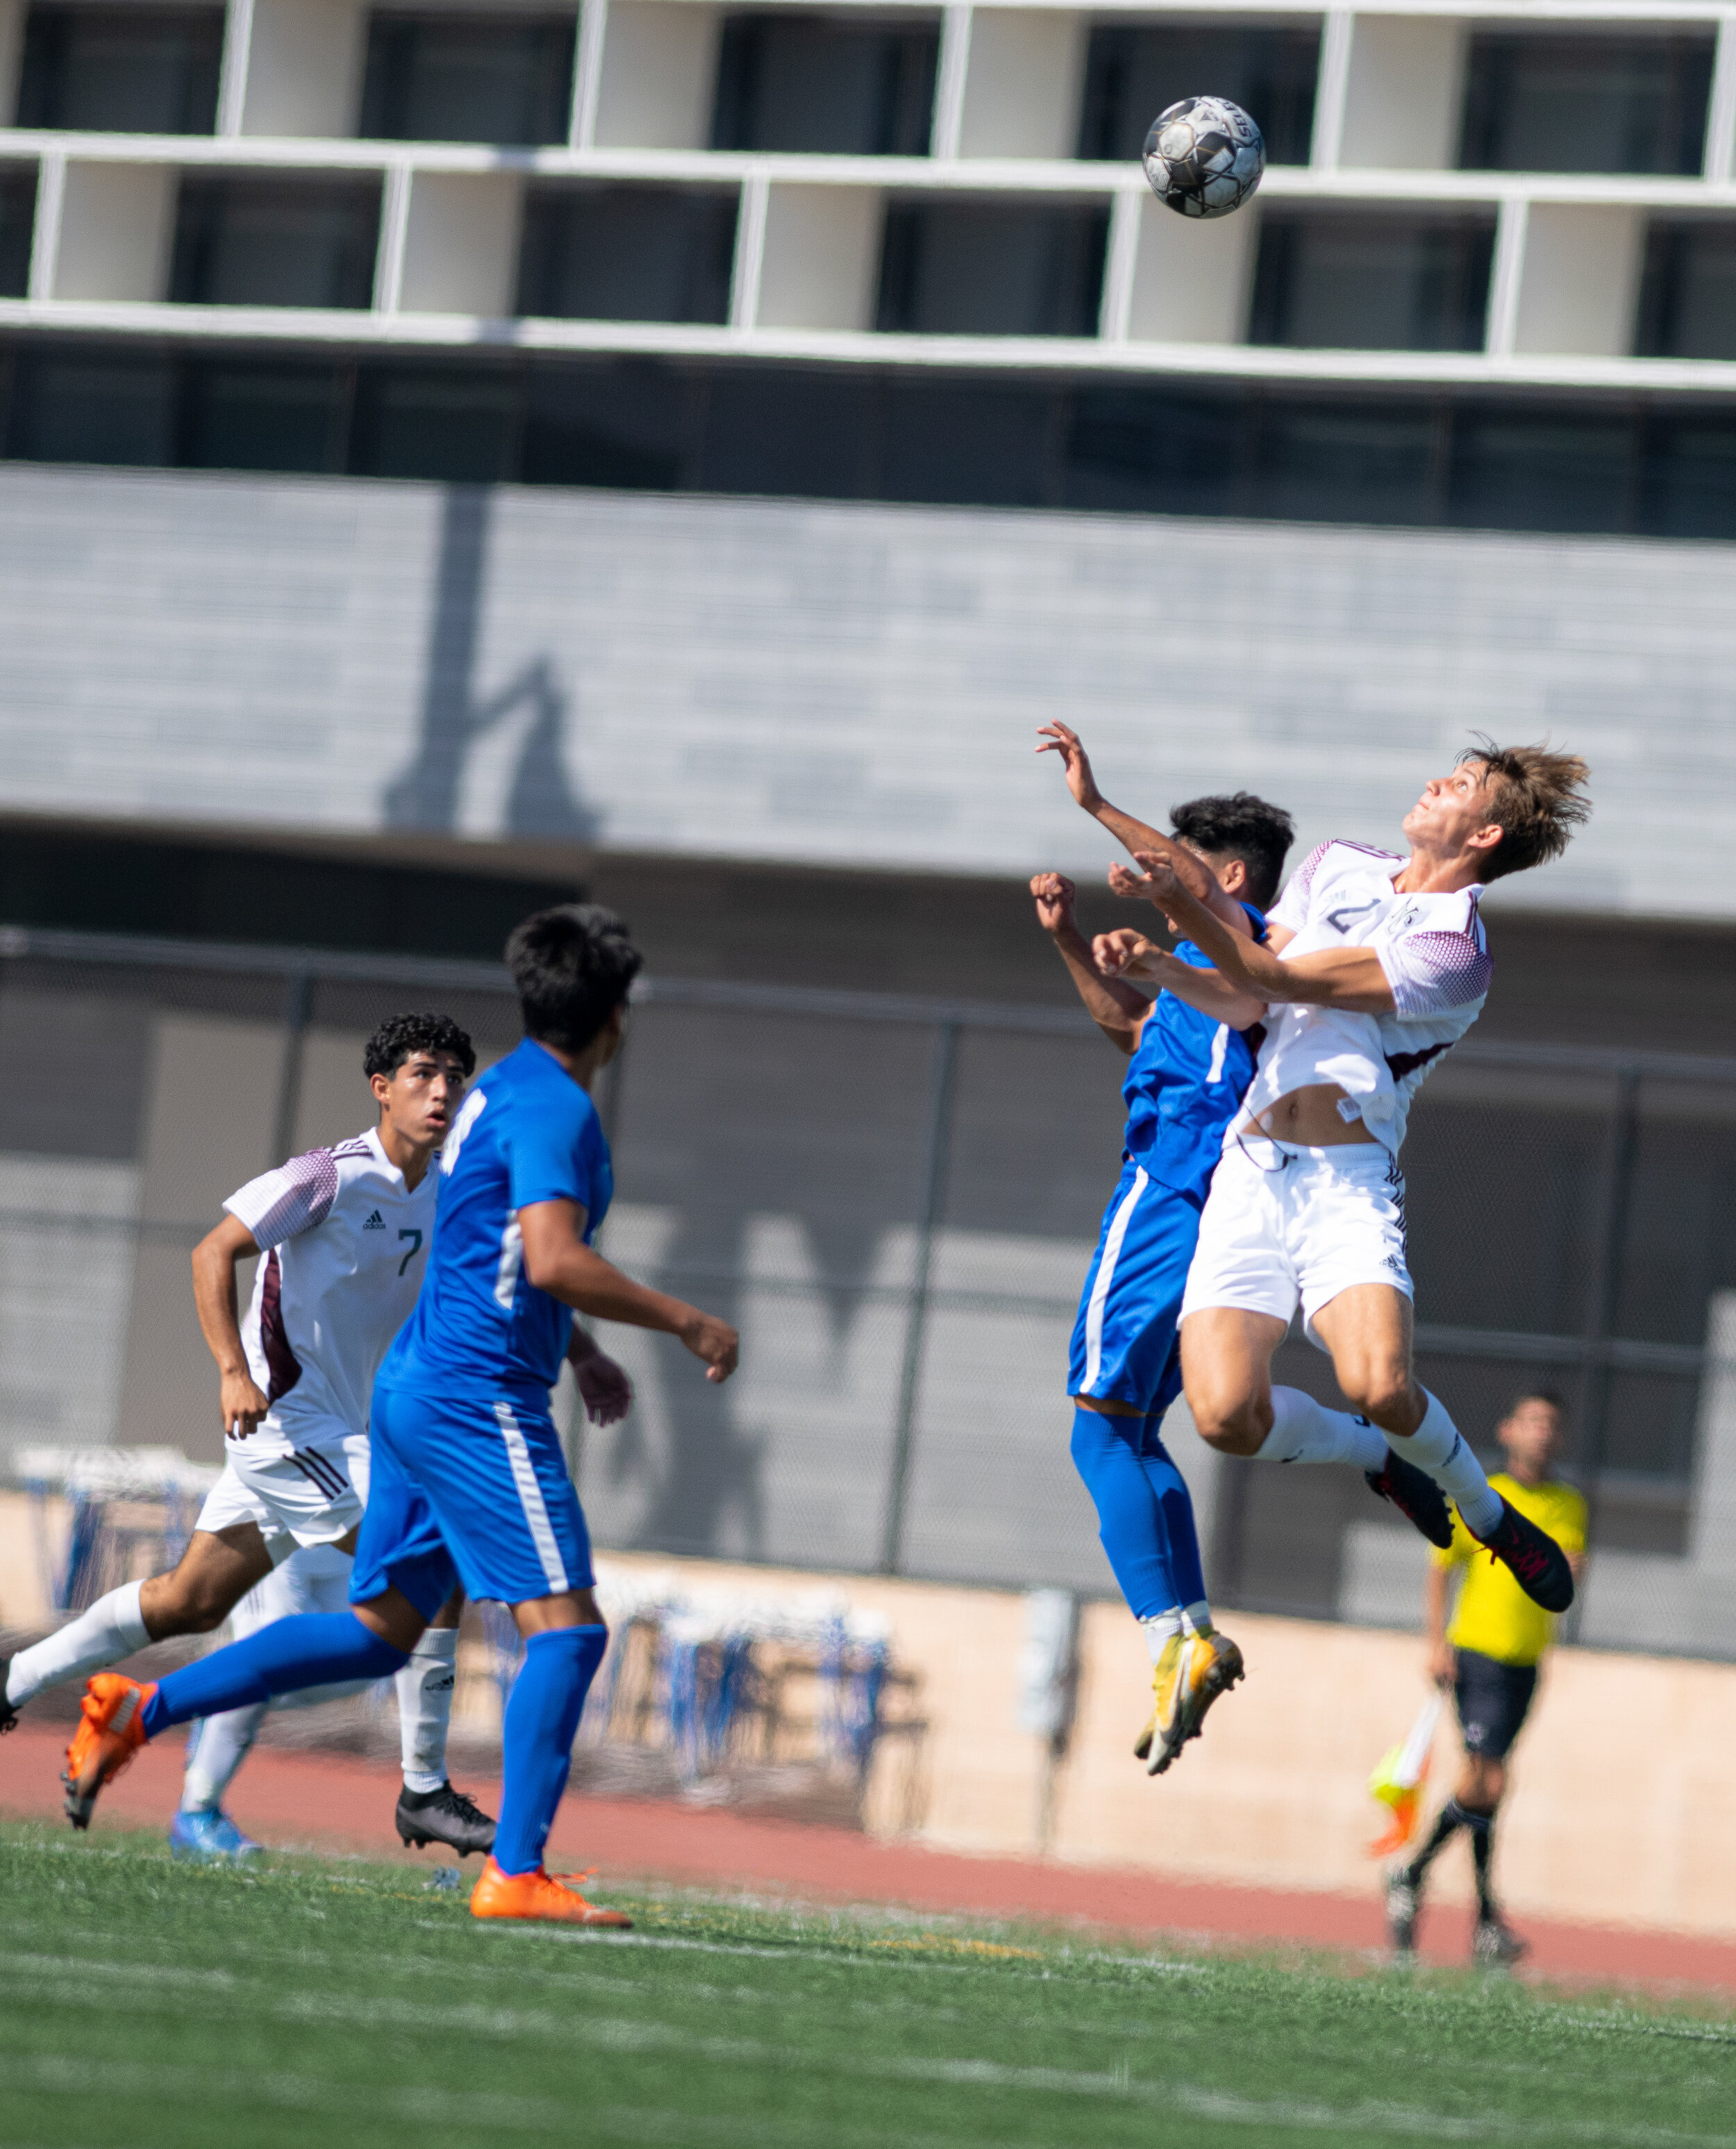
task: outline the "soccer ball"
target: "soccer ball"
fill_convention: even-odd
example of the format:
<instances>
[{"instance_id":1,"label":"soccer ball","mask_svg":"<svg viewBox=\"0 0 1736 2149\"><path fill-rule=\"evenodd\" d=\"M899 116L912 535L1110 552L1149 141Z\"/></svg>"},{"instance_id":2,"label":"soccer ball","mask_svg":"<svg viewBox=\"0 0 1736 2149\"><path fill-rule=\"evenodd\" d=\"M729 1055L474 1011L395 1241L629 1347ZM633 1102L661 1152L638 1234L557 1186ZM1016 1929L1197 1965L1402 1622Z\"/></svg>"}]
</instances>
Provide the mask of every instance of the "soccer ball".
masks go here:
<instances>
[{"instance_id":1,"label":"soccer ball","mask_svg":"<svg viewBox=\"0 0 1736 2149\"><path fill-rule=\"evenodd\" d=\"M1184 98L1160 113L1150 129L1143 153L1143 167L1155 194L1171 209L1191 219L1223 216L1240 208L1256 189L1265 169L1265 148L1260 128L1245 111L1225 98L1204 96Z\"/></svg>"}]
</instances>

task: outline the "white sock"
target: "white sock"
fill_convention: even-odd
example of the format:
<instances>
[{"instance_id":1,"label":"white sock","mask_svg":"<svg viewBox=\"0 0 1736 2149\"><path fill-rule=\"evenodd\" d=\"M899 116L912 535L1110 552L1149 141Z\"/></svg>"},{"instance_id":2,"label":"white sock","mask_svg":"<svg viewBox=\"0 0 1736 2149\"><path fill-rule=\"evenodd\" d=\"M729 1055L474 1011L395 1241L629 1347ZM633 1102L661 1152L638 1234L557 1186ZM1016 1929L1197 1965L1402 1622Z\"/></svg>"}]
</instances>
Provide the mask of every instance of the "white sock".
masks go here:
<instances>
[{"instance_id":1,"label":"white sock","mask_svg":"<svg viewBox=\"0 0 1736 2149\"><path fill-rule=\"evenodd\" d=\"M1182 1608L1181 1619L1183 1631L1190 1635L1210 1632L1213 1627L1209 1603L1203 1599Z\"/></svg>"},{"instance_id":2,"label":"white sock","mask_svg":"<svg viewBox=\"0 0 1736 2149\"><path fill-rule=\"evenodd\" d=\"M1183 1616L1181 1608L1176 1607L1141 1619L1139 1623L1146 1640L1150 1660L1154 1666L1159 1664L1168 1641L1182 1633Z\"/></svg>"},{"instance_id":3,"label":"white sock","mask_svg":"<svg viewBox=\"0 0 1736 2149\"><path fill-rule=\"evenodd\" d=\"M405 1787L412 1792L425 1794L439 1789L446 1780L445 1749L455 1678L457 1630L429 1628L418 1641L408 1663L395 1674L395 1689L400 1714L402 1764Z\"/></svg>"},{"instance_id":4,"label":"white sock","mask_svg":"<svg viewBox=\"0 0 1736 2149\"><path fill-rule=\"evenodd\" d=\"M1499 1522L1503 1509L1501 1497L1492 1490L1480 1463L1437 1398L1425 1390L1427 1407L1422 1422L1413 1436L1393 1440L1394 1450L1423 1470L1457 1505L1467 1528L1475 1534L1484 1535Z\"/></svg>"},{"instance_id":5,"label":"white sock","mask_svg":"<svg viewBox=\"0 0 1736 2149\"><path fill-rule=\"evenodd\" d=\"M16 1709L46 1688L87 1677L146 1648L150 1641L140 1611L141 1583L134 1581L108 1593L83 1613L42 1642L18 1653L11 1660L5 1698Z\"/></svg>"},{"instance_id":6,"label":"white sock","mask_svg":"<svg viewBox=\"0 0 1736 2149\"><path fill-rule=\"evenodd\" d=\"M1273 1427L1254 1459L1285 1462L1351 1464L1366 1472L1384 1467L1388 1446L1386 1435L1364 1418L1326 1407L1301 1390L1275 1386L1271 1395L1274 1413Z\"/></svg>"},{"instance_id":7,"label":"white sock","mask_svg":"<svg viewBox=\"0 0 1736 2149\"><path fill-rule=\"evenodd\" d=\"M185 1812L214 1810L220 1806L223 1796L253 1744L269 1704L260 1702L200 1720L189 1749L179 1807Z\"/></svg>"}]
</instances>

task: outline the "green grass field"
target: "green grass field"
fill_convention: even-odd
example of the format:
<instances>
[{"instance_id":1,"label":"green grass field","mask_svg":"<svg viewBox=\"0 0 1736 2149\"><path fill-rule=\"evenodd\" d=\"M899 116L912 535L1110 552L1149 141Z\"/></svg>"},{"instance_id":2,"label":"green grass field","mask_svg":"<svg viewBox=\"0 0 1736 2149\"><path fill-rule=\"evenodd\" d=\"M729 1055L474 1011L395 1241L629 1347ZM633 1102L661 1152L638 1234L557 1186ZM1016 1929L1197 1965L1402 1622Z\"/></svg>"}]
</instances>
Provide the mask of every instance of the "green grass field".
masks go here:
<instances>
[{"instance_id":1,"label":"green grass field","mask_svg":"<svg viewBox=\"0 0 1736 2149\"><path fill-rule=\"evenodd\" d=\"M459 1895L431 1893L411 1868L280 1859L243 1874L175 1867L158 1838L100 1834L89 1841L23 1824L0 1830L0 2141L8 2149L262 2149L281 2142L476 2149L537 2142L884 2149L886 2145L1097 2145L1502 2143L1736 2146L1736 2021L1707 2011L1543 1992L1507 1980L1223 1955L1186 1959L1021 1930L611 1890L642 1921L618 1938L472 1923Z\"/></svg>"}]
</instances>

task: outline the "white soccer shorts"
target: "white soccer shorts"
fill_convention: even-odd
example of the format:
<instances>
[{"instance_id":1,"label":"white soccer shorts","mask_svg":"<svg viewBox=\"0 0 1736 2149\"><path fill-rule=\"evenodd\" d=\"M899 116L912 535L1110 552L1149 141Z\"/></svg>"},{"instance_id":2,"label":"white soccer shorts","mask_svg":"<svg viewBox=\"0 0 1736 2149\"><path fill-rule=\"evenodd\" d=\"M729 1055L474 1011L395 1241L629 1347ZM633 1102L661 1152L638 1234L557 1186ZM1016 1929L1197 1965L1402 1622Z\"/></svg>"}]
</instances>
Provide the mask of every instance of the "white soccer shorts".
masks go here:
<instances>
[{"instance_id":1,"label":"white soccer shorts","mask_svg":"<svg viewBox=\"0 0 1736 2149\"><path fill-rule=\"evenodd\" d=\"M223 1474L206 1499L194 1527L214 1533L249 1520L258 1525L274 1564L288 1558L297 1546L330 1544L343 1538L360 1522L367 1500L370 1452L367 1435L334 1431L314 1441L303 1437L288 1453L268 1431L261 1446L231 1437L225 1441L226 1461Z\"/></svg>"},{"instance_id":2,"label":"white soccer shorts","mask_svg":"<svg viewBox=\"0 0 1736 2149\"><path fill-rule=\"evenodd\" d=\"M1406 1252L1404 1179L1384 1147L1360 1144L1305 1148L1247 1134L1235 1140L1215 1169L1179 1317L1220 1306L1267 1314L1288 1322L1300 1304L1308 1339L1324 1350L1313 1317L1341 1292L1356 1285L1384 1284L1413 1296Z\"/></svg>"}]
</instances>

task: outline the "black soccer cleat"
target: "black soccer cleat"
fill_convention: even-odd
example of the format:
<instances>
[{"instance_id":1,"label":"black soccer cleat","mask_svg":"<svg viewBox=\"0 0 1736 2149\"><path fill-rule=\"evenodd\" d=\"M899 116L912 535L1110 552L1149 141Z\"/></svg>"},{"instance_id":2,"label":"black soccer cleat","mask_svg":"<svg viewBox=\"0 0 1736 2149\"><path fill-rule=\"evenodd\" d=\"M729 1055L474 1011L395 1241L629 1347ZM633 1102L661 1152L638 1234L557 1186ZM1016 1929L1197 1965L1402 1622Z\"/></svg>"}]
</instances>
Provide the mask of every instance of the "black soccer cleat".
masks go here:
<instances>
[{"instance_id":1,"label":"black soccer cleat","mask_svg":"<svg viewBox=\"0 0 1736 2149\"><path fill-rule=\"evenodd\" d=\"M7 1699L7 1691L11 1661L11 1657L0 1657L0 1736L12 1730L19 1720L18 1712Z\"/></svg>"},{"instance_id":2,"label":"black soccer cleat","mask_svg":"<svg viewBox=\"0 0 1736 2149\"><path fill-rule=\"evenodd\" d=\"M1470 1532L1494 1558L1507 1566L1526 1594L1542 1608L1552 1613L1564 1613L1573 1603L1575 1589L1572 1569L1566 1555L1555 1541L1502 1497L1502 1517L1487 1538Z\"/></svg>"},{"instance_id":3,"label":"black soccer cleat","mask_svg":"<svg viewBox=\"0 0 1736 2149\"><path fill-rule=\"evenodd\" d=\"M1390 1942L1396 1960L1406 1962L1415 1956L1416 1930L1421 1903L1421 1891L1406 1868L1401 1867L1388 1874L1385 1892L1385 1908Z\"/></svg>"},{"instance_id":4,"label":"black soccer cleat","mask_svg":"<svg viewBox=\"0 0 1736 2149\"><path fill-rule=\"evenodd\" d=\"M454 1850L461 1859L473 1851L486 1854L492 1850L496 1829L496 1820L485 1813L465 1794L456 1791L448 1780L431 1794L417 1794L405 1787L399 1799L394 1819L402 1843L421 1849L430 1843L442 1844Z\"/></svg>"},{"instance_id":5,"label":"black soccer cleat","mask_svg":"<svg viewBox=\"0 0 1736 2149\"><path fill-rule=\"evenodd\" d=\"M1366 1481L1373 1492L1393 1503L1431 1543L1444 1550L1451 1546L1453 1533L1452 1516L1444 1494L1432 1477L1389 1447L1385 1464L1381 1470L1365 1472Z\"/></svg>"}]
</instances>

